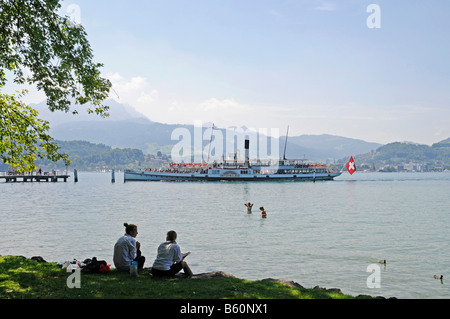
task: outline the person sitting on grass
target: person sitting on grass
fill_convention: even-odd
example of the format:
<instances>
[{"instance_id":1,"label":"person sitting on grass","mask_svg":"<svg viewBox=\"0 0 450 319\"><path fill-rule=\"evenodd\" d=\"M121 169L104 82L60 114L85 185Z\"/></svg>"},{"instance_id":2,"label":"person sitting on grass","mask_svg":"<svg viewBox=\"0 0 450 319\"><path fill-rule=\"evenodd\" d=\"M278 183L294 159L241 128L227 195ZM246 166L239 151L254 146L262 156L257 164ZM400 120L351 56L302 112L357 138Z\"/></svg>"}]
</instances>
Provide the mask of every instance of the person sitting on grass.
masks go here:
<instances>
[{"instance_id":1,"label":"person sitting on grass","mask_svg":"<svg viewBox=\"0 0 450 319\"><path fill-rule=\"evenodd\" d=\"M193 277L193 274L187 263L183 259L190 253L182 254L180 246L176 243L177 233L172 230L167 233L166 237L166 241L160 244L157 251L157 256L153 264L152 268L152 272L153 276L166 277L172 277L183 269L185 274L189 277Z\"/></svg>"},{"instance_id":2,"label":"person sitting on grass","mask_svg":"<svg viewBox=\"0 0 450 319\"><path fill-rule=\"evenodd\" d=\"M114 247L114 253L113 258L114 264L117 270L124 271L129 271L132 261L136 261L138 264L138 270L142 269L145 262L145 257L141 255L140 247L140 243L134 239L138 233L136 225L132 224L124 223L125 228L125 232L124 236L120 237L117 241Z\"/></svg>"}]
</instances>

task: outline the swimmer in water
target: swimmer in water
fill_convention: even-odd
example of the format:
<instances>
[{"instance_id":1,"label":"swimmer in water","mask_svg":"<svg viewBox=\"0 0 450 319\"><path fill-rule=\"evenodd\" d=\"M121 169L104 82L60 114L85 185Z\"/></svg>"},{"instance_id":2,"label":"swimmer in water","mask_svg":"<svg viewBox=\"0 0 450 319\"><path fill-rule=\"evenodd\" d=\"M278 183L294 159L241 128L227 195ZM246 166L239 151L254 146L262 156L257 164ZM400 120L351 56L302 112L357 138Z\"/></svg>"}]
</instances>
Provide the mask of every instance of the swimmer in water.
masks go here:
<instances>
[{"instance_id":1,"label":"swimmer in water","mask_svg":"<svg viewBox=\"0 0 450 319\"><path fill-rule=\"evenodd\" d=\"M265 210L263 206L262 205L259 209L261 210L261 216L262 218L266 218L267 216L266 210Z\"/></svg>"},{"instance_id":2,"label":"swimmer in water","mask_svg":"<svg viewBox=\"0 0 450 319\"><path fill-rule=\"evenodd\" d=\"M250 214L252 213L252 209L253 203L248 202L248 203L243 204L247 207L247 213Z\"/></svg>"}]
</instances>

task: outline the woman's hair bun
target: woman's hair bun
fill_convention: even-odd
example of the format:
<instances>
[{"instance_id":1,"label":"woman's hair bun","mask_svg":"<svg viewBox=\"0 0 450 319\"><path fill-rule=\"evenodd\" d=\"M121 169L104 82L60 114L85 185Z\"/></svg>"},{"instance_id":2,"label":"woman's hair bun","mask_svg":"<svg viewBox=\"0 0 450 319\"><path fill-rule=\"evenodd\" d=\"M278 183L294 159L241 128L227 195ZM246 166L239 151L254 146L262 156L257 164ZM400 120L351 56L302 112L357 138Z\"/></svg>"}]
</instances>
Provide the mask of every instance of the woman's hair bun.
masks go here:
<instances>
[{"instance_id":1,"label":"woman's hair bun","mask_svg":"<svg viewBox=\"0 0 450 319\"><path fill-rule=\"evenodd\" d=\"M128 227L128 223L125 222L123 223L124 227Z\"/></svg>"}]
</instances>

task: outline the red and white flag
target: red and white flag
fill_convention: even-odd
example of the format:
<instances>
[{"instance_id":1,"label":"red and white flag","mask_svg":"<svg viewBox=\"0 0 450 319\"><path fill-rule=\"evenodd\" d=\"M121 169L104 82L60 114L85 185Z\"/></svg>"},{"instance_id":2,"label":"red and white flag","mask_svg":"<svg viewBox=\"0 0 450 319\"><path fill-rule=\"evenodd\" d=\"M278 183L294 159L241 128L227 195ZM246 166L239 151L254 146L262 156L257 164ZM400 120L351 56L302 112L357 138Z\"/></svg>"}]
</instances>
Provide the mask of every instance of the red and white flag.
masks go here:
<instances>
[{"instance_id":1,"label":"red and white flag","mask_svg":"<svg viewBox=\"0 0 450 319\"><path fill-rule=\"evenodd\" d=\"M351 175L356 172L356 166L353 158L352 155L349 161L346 166L346 167L348 171Z\"/></svg>"}]
</instances>

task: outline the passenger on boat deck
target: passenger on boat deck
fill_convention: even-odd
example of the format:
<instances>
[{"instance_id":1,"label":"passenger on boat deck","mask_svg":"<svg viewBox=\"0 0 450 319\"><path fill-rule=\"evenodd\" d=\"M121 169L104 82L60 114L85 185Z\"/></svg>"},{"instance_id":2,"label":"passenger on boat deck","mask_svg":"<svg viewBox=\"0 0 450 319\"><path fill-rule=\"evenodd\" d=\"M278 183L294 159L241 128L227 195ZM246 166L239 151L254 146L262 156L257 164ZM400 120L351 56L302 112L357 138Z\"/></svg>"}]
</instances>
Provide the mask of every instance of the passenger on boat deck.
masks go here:
<instances>
[{"instance_id":1,"label":"passenger on boat deck","mask_svg":"<svg viewBox=\"0 0 450 319\"><path fill-rule=\"evenodd\" d=\"M160 244L157 251L157 256L153 264L152 268L152 272L153 276L166 277L172 277L183 269L185 274L189 277L193 277L193 274L187 263L183 260L189 254L182 254L180 246L176 242L177 237L177 233L172 230L167 233L166 237L166 241Z\"/></svg>"},{"instance_id":2,"label":"passenger on boat deck","mask_svg":"<svg viewBox=\"0 0 450 319\"><path fill-rule=\"evenodd\" d=\"M137 226L133 224L124 223L125 228L125 235L119 238L116 243L114 247L114 253L113 258L114 264L117 270L125 271L129 271L132 261L136 261L138 264L138 269L142 269L145 262L145 257L141 255L140 247L140 243L134 239L138 233Z\"/></svg>"},{"instance_id":3,"label":"passenger on boat deck","mask_svg":"<svg viewBox=\"0 0 450 319\"><path fill-rule=\"evenodd\" d=\"M250 214L252 213L252 209L253 203L248 202L248 203L243 204L247 207L247 213Z\"/></svg>"},{"instance_id":4,"label":"passenger on boat deck","mask_svg":"<svg viewBox=\"0 0 450 319\"><path fill-rule=\"evenodd\" d=\"M266 210L265 210L263 206L262 205L259 209L261 210L261 216L262 218L266 218L267 216Z\"/></svg>"}]
</instances>

